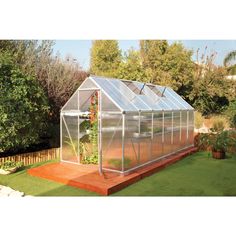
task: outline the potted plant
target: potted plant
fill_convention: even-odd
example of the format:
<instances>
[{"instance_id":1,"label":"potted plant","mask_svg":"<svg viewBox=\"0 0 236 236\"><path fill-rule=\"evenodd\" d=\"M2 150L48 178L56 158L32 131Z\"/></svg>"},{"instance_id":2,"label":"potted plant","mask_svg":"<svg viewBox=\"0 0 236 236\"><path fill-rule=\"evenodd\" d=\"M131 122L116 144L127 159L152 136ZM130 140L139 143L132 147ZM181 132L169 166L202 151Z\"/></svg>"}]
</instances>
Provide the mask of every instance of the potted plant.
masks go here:
<instances>
[{"instance_id":1,"label":"potted plant","mask_svg":"<svg viewBox=\"0 0 236 236\"><path fill-rule=\"evenodd\" d=\"M0 166L0 174L6 175L9 174L13 173L18 169L23 166L23 163L21 162L7 161L3 163Z\"/></svg>"},{"instance_id":2,"label":"potted plant","mask_svg":"<svg viewBox=\"0 0 236 236\"><path fill-rule=\"evenodd\" d=\"M218 159L224 159L226 155L226 151L228 148L228 147L233 145L236 141L232 136L231 136L229 131L224 131L215 132L215 131L211 129L211 133L206 134L202 134L200 141L201 146L202 145L206 145L211 149L212 153L212 157Z\"/></svg>"}]
</instances>

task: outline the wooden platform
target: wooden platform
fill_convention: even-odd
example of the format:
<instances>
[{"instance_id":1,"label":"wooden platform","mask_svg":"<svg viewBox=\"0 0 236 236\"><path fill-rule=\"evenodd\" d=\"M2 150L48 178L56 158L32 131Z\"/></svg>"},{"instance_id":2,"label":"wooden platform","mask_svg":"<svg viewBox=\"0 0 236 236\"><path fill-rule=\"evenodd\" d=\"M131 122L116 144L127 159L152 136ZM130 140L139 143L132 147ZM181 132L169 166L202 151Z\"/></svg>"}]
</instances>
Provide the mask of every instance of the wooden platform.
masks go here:
<instances>
[{"instance_id":1,"label":"wooden platform","mask_svg":"<svg viewBox=\"0 0 236 236\"><path fill-rule=\"evenodd\" d=\"M28 173L33 176L39 177L58 182L75 187L88 190L93 191L102 195L108 195L118 191L132 184L145 177L149 176L154 173L177 161L182 159L192 153L196 152L197 148L193 147L180 152L175 154L141 168L137 169L130 174L125 176L122 176L116 173L109 172L105 172L103 176L98 173L98 167L95 165L79 165L64 163L54 163L34 168L28 170Z\"/></svg>"}]
</instances>

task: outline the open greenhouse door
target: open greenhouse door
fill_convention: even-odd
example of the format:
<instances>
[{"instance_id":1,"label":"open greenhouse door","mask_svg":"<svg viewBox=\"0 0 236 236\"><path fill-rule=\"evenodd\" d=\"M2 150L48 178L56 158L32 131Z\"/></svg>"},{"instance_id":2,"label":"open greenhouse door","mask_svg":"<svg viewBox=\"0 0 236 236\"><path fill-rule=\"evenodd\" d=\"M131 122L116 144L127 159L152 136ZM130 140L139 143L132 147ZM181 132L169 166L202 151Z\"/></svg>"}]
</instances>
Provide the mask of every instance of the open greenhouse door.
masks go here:
<instances>
[{"instance_id":1,"label":"open greenhouse door","mask_svg":"<svg viewBox=\"0 0 236 236\"><path fill-rule=\"evenodd\" d=\"M78 123L78 91L76 91L70 99L65 105L62 109L60 117L61 137L61 161L66 162L78 164L79 163L78 154Z\"/></svg>"},{"instance_id":2,"label":"open greenhouse door","mask_svg":"<svg viewBox=\"0 0 236 236\"><path fill-rule=\"evenodd\" d=\"M98 165L100 174L102 171L102 166L101 157L102 159L100 144L101 137L100 132L101 121L100 116L100 89L80 89L79 92L79 103L78 130L79 136L78 134L79 145L78 149L79 157L79 162L82 164L89 164Z\"/></svg>"}]
</instances>

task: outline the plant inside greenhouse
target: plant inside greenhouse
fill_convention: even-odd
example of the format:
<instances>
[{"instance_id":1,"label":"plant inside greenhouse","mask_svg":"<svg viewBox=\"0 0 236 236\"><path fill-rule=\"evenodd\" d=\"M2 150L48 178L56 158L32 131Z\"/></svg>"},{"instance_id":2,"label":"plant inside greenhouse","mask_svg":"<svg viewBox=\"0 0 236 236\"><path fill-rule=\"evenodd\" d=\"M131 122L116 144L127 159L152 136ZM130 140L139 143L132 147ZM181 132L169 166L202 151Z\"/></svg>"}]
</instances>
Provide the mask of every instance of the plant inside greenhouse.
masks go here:
<instances>
[{"instance_id":1,"label":"plant inside greenhouse","mask_svg":"<svg viewBox=\"0 0 236 236\"><path fill-rule=\"evenodd\" d=\"M100 172L107 171L111 171L121 173L128 173L135 169L166 157L181 150L183 150L193 146L194 120L194 109L180 96L169 87L161 86L135 81L131 81L100 77L90 76L80 86L64 106L61 111L61 161L71 163L82 165L97 165Z\"/></svg>"}]
</instances>

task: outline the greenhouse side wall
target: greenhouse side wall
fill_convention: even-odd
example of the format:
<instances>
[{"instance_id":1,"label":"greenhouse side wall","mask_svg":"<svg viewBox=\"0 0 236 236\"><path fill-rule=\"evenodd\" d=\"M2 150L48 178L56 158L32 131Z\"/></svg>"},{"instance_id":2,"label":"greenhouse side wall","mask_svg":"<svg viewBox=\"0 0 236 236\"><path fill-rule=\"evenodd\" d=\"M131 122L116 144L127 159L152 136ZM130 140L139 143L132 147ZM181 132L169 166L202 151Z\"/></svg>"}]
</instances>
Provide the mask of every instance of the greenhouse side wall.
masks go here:
<instances>
[{"instance_id":1,"label":"greenhouse side wall","mask_svg":"<svg viewBox=\"0 0 236 236\"><path fill-rule=\"evenodd\" d=\"M124 163L124 169L126 173L138 167L172 154L189 147L193 145L194 131L194 111L182 110L184 111L172 111L148 113L146 112L141 112L140 115L136 114L125 114L125 130Z\"/></svg>"},{"instance_id":2,"label":"greenhouse side wall","mask_svg":"<svg viewBox=\"0 0 236 236\"><path fill-rule=\"evenodd\" d=\"M123 161L124 165L124 170L129 170L127 169L133 168L139 165L141 155L139 154L140 150L139 146L137 145L140 144L136 141L139 135L139 117L139 113L134 113L130 114L125 114L124 117L124 143L124 157ZM136 134L137 138L135 136Z\"/></svg>"}]
</instances>

